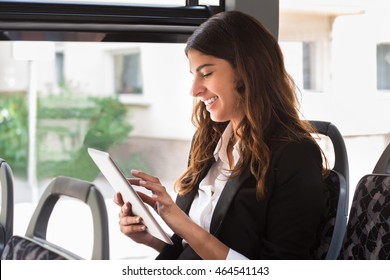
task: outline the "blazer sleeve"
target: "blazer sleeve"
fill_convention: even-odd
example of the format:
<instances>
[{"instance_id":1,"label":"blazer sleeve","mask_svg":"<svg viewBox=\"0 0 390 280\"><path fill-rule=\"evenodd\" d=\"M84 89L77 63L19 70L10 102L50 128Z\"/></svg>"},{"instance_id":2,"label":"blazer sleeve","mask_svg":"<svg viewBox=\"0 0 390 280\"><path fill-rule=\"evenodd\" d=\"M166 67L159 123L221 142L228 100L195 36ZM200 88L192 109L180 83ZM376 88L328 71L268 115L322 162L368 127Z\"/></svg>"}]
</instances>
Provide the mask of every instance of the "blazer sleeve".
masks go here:
<instances>
[{"instance_id":1,"label":"blazer sleeve","mask_svg":"<svg viewBox=\"0 0 390 280\"><path fill-rule=\"evenodd\" d=\"M266 219L263 240L262 259L306 259L310 258L312 245L315 240L322 213L323 213L325 205L323 190L322 165L322 157L319 149L315 144L308 141L303 143L289 143L274 153L270 173L272 185L270 189L265 219Z\"/></svg>"}]
</instances>

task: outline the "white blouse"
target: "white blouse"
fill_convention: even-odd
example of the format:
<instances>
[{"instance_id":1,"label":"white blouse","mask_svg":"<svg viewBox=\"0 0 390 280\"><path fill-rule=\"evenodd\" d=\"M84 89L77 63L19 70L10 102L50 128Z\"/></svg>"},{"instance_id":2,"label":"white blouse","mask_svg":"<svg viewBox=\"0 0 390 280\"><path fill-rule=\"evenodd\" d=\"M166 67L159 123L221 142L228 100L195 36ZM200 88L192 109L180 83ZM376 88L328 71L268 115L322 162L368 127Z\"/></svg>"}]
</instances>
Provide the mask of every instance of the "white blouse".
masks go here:
<instances>
[{"instance_id":1,"label":"white blouse","mask_svg":"<svg viewBox=\"0 0 390 280\"><path fill-rule=\"evenodd\" d=\"M192 220L209 232L210 230L210 224L215 207L226 184L231 174L227 152L227 147L233 131L230 123L226 128L216 147L214 154L216 162L212 165L206 177L200 182L199 189L190 208L189 215ZM247 259L247 258L234 250L230 249L226 259ZM234 164L237 164L240 157L239 154L239 141L233 146L233 154Z\"/></svg>"}]
</instances>

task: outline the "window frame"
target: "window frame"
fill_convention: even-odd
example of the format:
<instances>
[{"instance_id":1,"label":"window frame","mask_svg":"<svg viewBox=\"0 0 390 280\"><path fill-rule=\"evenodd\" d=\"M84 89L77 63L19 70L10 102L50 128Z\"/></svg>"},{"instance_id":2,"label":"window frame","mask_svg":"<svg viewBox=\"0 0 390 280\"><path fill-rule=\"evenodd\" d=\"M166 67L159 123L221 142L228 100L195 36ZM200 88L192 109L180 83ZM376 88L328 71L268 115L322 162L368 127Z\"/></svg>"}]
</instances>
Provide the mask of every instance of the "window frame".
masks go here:
<instances>
[{"instance_id":1,"label":"window frame","mask_svg":"<svg viewBox=\"0 0 390 280\"><path fill-rule=\"evenodd\" d=\"M199 1L186 0L186 6L169 6L118 4L108 3L83 3L43 2L17 1L0 1L0 28L3 32L0 40L25 40L76 41L100 41L123 42L162 42L183 43L200 24L218 12L225 10L225 0L220 0L220 6L211 6L199 5Z\"/></svg>"}]
</instances>

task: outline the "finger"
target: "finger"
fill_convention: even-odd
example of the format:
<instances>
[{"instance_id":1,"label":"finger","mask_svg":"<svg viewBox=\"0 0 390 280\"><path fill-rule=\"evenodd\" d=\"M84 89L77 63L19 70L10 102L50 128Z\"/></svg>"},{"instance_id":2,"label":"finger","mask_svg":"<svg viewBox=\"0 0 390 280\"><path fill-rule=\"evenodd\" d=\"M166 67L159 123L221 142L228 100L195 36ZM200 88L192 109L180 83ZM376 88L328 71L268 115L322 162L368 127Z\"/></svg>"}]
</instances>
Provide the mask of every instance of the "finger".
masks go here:
<instances>
[{"instance_id":1,"label":"finger","mask_svg":"<svg viewBox=\"0 0 390 280\"><path fill-rule=\"evenodd\" d=\"M114 203L118 205L119 206L123 206L124 203L123 200L122 196L119 192L115 194L113 199Z\"/></svg>"},{"instance_id":2,"label":"finger","mask_svg":"<svg viewBox=\"0 0 390 280\"><path fill-rule=\"evenodd\" d=\"M121 219L120 219L119 223L121 232L122 232L125 234L129 234L133 233L142 232L146 230L146 226L143 224L139 222L143 220L139 217L125 217Z\"/></svg>"},{"instance_id":3,"label":"finger","mask_svg":"<svg viewBox=\"0 0 390 280\"><path fill-rule=\"evenodd\" d=\"M127 217L123 217L119 220L119 224L122 226L126 226L143 225L142 223L141 225L142 218L138 216L125 216Z\"/></svg>"},{"instance_id":4,"label":"finger","mask_svg":"<svg viewBox=\"0 0 390 280\"><path fill-rule=\"evenodd\" d=\"M142 225L133 225L129 226L120 226L120 231L126 235L131 234L129 233L133 233L144 232L146 230L146 226Z\"/></svg>"},{"instance_id":5,"label":"finger","mask_svg":"<svg viewBox=\"0 0 390 280\"><path fill-rule=\"evenodd\" d=\"M142 195L144 201L153 208L159 213L158 206L157 208L158 203L165 206L169 206L174 204L174 202L170 194L167 192L165 187L160 185L161 184L154 184L149 182L145 182L141 180L140 182L141 186L143 186L148 189L152 191L153 194L151 196L147 196L146 194Z\"/></svg>"},{"instance_id":6,"label":"finger","mask_svg":"<svg viewBox=\"0 0 390 280\"><path fill-rule=\"evenodd\" d=\"M144 180L145 181L149 181L155 183L160 183L160 180L156 177L141 171L137 170L131 170L131 174L136 177Z\"/></svg>"},{"instance_id":7,"label":"finger","mask_svg":"<svg viewBox=\"0 0 390 280\"><path fill-rule=\"evenodd\" d=\"M123 234L128 235L132 234L142 233L146 230L146 226L142 225L132 225L128 226L120 226L120 229Z\"/></svg>"},{"instance_id":8,"label":"finger","mask_svg":"<svg viewBox=\"0 0 390 280\"><path fill-rule=\"evenodd\" d=\"M153 208L155 208L156 201L153 198L146 194L141 192L137 192L140 197L142 200Z\"/></svg>"},{"instance_id":9,"label":"finger","mask_svg":"<svg viewBox=\"0 0 390 280\"><path fill-rule=\"evenodd\" d=\"M149 181L139 180L140 186L144 187L149 190L152 191L153 194L161 195L165 193L166 193L166 188L159 183L154 183Z\"/></svg>"},{"instance_id":10,"label":"finger","mask_svg":"<svg viewBox=\"0 0 390 280\"><path fill-rule=\"evenodd\" d=\"M133 216L131 209L131 204L129 202L125 202L127 203L124 203L119 214L120 217L131 216Z\"/></svg>"},{"instance_id":11,"label":"finger","mask_svg":"<svg viewBox=\"0 0 390 280\"><path fill-rule=\"evenodd\" d=\"M130 184L133 185L139 186L139 183L140 179L136 178L129 178L127 179Z\"/></svg>"}]
</instances>

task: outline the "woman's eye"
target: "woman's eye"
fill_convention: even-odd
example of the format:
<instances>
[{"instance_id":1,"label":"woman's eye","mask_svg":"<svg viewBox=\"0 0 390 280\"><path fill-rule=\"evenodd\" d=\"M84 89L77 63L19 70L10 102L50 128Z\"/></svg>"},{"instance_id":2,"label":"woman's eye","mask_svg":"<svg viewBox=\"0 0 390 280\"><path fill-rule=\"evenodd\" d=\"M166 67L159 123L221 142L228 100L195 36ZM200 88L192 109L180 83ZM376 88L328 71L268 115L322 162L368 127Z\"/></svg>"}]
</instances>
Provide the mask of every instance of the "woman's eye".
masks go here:
<instances>
[{"instance_id":1,"label":"woman's eye","mask_svg":"<svg viewBox=\"0 0 390 280\"><path fill-rule=\"evenodd\" d=\"M211 76L212 72L209 73L203 74L202 73L202 78L207 78L207 77Z\"/></svg>"}]
</instances>

